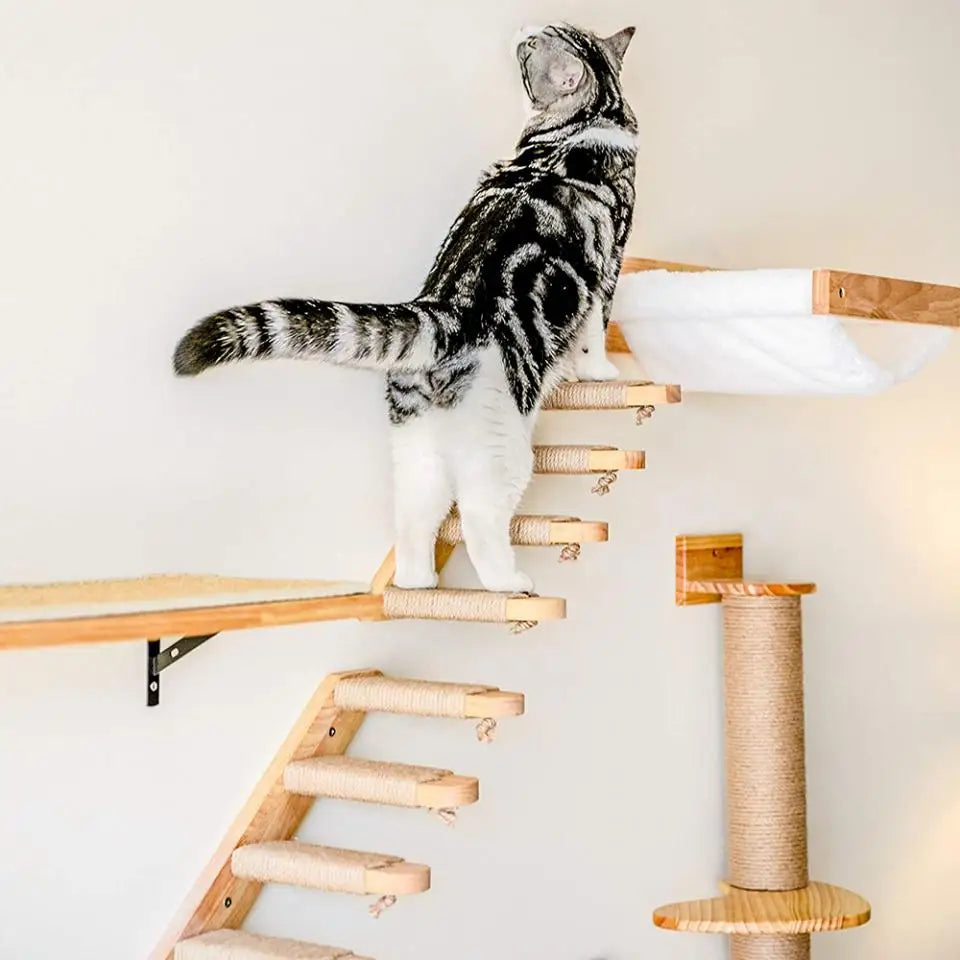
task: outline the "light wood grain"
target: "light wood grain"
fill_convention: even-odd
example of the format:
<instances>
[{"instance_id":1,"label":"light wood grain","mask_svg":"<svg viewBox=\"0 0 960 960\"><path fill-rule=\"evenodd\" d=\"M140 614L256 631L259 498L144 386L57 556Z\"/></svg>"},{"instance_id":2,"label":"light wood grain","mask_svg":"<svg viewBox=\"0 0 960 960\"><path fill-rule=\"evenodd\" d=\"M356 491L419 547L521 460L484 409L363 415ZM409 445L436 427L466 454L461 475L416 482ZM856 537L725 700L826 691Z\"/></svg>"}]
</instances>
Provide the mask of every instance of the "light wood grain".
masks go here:
<instances>
[{"instance_id":1,"label":"light wood grain","mask_svg":"<svg viewBox=\"0 0 960 960\"><path fill-rule=\"evenodd\" d=\"M814 313L882 320L960 327L960 288L893 278L832 270L816 270L814 277Z\"/></svg>"},{"instance_id":2,"label":"light wood grain","mask_svg":"<svg viewBox=\"0 0 960 960\"><path fill-rule=\"evenodd\" d=\"M685 581L685 590L687 594L705 594L721 598L727 596L782 597L812 594L816 591L816 584L808 582L786 582L734 579L713 579Z\"/></svg>"},{"instance_id":3,"label":"light wood grain","mask_svg":"<svg viewBox=\"0 0 960 960\"><path fill-rule=\"evenodd\" d=\"M800 934L840 930L865 924L870 918L871 910L869 903L859 895L843 888L820 882L814 882L803 888L789 891L750 891L733 888L731 893L720 897L669 904L654 910L653 921L659 928L681 931L743 935L758 934Z\"/></svg>"},{"instance_id":4,"label":"light wood grain","mask_svg":"<svg viewBox=\"0 0 960 960\"><path fill-rule=\"evenodd\" d=\"M551 521L549 535L551 544L562 545L573 543L602 542L607 542L609 538L608 522L572 520Z\"/></svg>"},{"instance_id":5,"label":"light wood grain","mask_svg":"<svg viewBox=\"0 0 960 960\"><path fill-rule=\"evenodd\" d=\"M369 620L382 618L382 598L366 593L298 600L266 601L113 615L6 623L0 623L0 649L59 646L63 645L140 640L152 637L183 636L219 633L232 630L347 619Z\"/></svg>"},{"instance_id":6,"label":"light wood grain","mask_svg":"<svg viewBox=\"0 0 960 960\"><path fill-rule=\"evenodd\" d=\"M566 618L566 602L564 598L533 596L518 596L509 598L506 602L506 621L511 622L536 622L552 620L560 620Z\"/></svg>"},{"instance_id":7,"label":"light wood grain","mask_svg":"<svg viewBox=\"0 0 960 960\"><path fill-rule=\"evenodd\" d=\"M387 554L375 573L371 582L370 591L372 594L381 596L386 588L392 585L395 574L396 566L396 552L395 547L391 547Z\"/></svg>"},{"instance_id":8,"label":"light wood grain","mask_svg":"<svg viewBox=\"0 0 960 960\"><path fill-rule=\"evenodd\" d=\"M479 782L476 778L451 774L435 781L418 784L416 790L416 802L418 806L430 809L440 809L453 808L474 803L479 799Z\"/></svg>"},{"instance_id":9,"label":"light wood grain","mask_svg":"<svg viewBox=\"0 0 960 960\"><path fill-rule=\"evenodd\" d=\"M606 449L598 447L591 451L589 457L589 469L593 472L605 472L613 470L640 470L645 468L645 452L641 450Z\"/></svg>"},{"instance_id":10,"label":"light wood grain","mask_svg":"<svg viewBox=\"0 0 960 960\"><path fill-rule=\"evenodd\" d=\"M234 877L230 868L231 853L240 845L291 838L313 801L312 797L293 795L284 790L282 783L283 771L290 762L314 757L342 755L366 716L362 712L341 710L332 705L332 690L342 677L373 674L377 671L362 670L328 675L313 695L208 863L151 955L149 960L172 960L174 944L181 939L219 928L239 928L263 886L257 882Z\"/></svg>"},{"instance_id":11,"label":"light wood grain","mask_svg":"<svg viewBox=\"0 0 960 960\"><path fill-rule=\"evenodd\" d=\"M430 888L431 880L430 866L403 861L367 871L365 875L366 892L374 896L393 895L397 896L414 894L424 892Z\"/></svg>"},{"instance_id":12,"label":"light wood grain","mask_svg":"<svg viewBox=\"0 0 960 960\"><path fill-rule=\"evenodd\" d=\"M675 566L676 576L675 599L677 605L684 605L719 602L721 596L687 590L687 582L711 579L743 579L743 539L741 534L720 534L716 535L677 535L675 543Z\"/></svg>"},{"instance_id":13,"label":"light wood grain","mask_svg":"<svg viewBox=\"0 0 960 960\"><path fill-rule=\"evenodd\" d=\"M496 690L482 693L467 694L465 700L465 717L475 719L519 716L524 713L525 705L525 698L523 693Z\"/></svg>"},{"instance_id":14,"label":"light wood grain","mask_svg":"<svg viewBox=\"0 0 960 960\"><path fill-rule=\"evenodd\" d=\"M675 272L704 272L715 268L699 265L637 257L625 257L622 264L621 273L629 273L653 270L667 270Z\"/></svg>"}]
</instances>

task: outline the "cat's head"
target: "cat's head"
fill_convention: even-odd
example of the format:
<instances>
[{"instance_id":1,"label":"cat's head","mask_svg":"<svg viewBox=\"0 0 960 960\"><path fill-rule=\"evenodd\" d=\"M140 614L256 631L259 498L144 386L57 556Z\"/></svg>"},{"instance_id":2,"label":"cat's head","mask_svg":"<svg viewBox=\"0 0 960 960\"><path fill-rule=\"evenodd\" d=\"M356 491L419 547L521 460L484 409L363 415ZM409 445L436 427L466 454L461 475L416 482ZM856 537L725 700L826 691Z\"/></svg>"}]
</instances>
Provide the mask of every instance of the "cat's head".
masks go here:
<instances>
[{"instance_id":1,"label":"cat's head","mask_svg":"<svg viewBox=\"0 0 960 960\"><path fill-rule=\"evenodd\" d=\"M543 27L525 27L516 38L516 52L526 93L535 118L548 125L554 120L562 120L573 115L589 116L623 104L619 73L625 52L635 31L632 26L605 38L567 24L558 23Z\"/></svg>"}]
</instances>

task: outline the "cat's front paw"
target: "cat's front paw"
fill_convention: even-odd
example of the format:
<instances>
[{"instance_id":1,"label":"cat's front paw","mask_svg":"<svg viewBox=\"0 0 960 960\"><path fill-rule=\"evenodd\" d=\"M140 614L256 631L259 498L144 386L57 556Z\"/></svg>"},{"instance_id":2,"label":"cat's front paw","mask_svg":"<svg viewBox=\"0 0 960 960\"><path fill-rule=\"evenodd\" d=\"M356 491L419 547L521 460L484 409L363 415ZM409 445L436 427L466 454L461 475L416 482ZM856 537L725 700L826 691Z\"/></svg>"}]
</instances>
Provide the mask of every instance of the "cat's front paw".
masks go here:
<instances>
[{"instance_id":1,"label":"cat's front paw","mask_svg":"<svg viewBox=\"0 0 960 960\"><path fill-rule=\"evenodd\" d=\"M509 574L499 576L483 578L482 582L485 589L496 592L515 593L532 593L534 588L533 580L526 574L521 571L514 571Z\"/></svg>"},{"instance_id":2,"label":"cat's front paw","mask_svg":"<svg viewBox=\"0 0 960 960\"><path fill-rule=\"evenodd\" d=\"M589 354L583 354L576 359L574 367L577 379L584 381L607 381L620 379L621 374L617 367L604 356Z\"/></svg>"}]
</instances>

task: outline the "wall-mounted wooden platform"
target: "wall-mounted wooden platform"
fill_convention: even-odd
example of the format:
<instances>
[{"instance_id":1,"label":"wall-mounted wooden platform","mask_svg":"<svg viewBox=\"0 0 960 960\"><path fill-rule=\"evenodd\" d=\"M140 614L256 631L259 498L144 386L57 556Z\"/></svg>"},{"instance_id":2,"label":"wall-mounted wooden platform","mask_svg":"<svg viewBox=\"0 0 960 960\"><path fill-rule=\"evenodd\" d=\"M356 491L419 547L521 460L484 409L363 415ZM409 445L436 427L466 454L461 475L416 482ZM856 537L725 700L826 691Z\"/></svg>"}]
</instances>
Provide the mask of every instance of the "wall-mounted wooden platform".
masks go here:
<instances>
[{"instance_id":1,"label":"wall-mounted wooden platform","mask_svg":"<svg viewBox=\"0 0 960 960\"><path fill-rule=\"evenodd\" d=\"M151 576L143 578L0 587L0 649L142 639L152 637L196 635L236 629L342 619L375 619L382 615L382 598L370 594L367 584L304 580L270 580L186 574Z\"/></svg>"},{"instance_id":2,"label":"wall-mounted wooden platform","mask_svg":"<svg viewBox=\"0 0 960 960\"><path fill-rule=\"evenodd\" d=\"M814 314L939 325L960 328L960 287L920 282L832 269L814 269L812 273L812 302ZM628 273L661 269L684 272L701 272L715 268L635 257L625 257L621 273ZM607 336L607 351L613 353L630 353L629 347L618 324L610 323Z\"/></svg>"},{"instance_id":3,"label":"wall-mounted wooden platform","mask_svg":"<svg viewBox=\"0 0 960 960\"><path fill-rule=\"evenodd\" d=\"M675 571L675 598L677 605L685 605L720 602L724 596L758 596L779 597L807 595L816 591L816 584L799 581L770 581L759 579L744 579L743 574L743 539L741 534L714 534L710 535L677 535L675 543L676 550Z\"/></svg>"}]
</instances>

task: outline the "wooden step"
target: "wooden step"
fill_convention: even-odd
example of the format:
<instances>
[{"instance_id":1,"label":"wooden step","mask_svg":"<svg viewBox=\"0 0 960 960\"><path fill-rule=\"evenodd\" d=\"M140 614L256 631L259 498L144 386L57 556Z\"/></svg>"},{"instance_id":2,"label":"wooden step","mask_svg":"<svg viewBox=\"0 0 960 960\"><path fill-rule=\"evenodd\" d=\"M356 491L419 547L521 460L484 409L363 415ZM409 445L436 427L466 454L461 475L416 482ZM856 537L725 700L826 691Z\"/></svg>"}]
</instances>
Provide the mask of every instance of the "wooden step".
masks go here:
<instances>
[{"instance_id":1,"label":"wooden step","mask_svg":"<svg viewBox=\"0 0 960 960\"><path fill-rule=\"evenodd\" d=\"M730 893L720 897L669 904L655 909L653 916L654 925L670 930L745 935L758 934L802 934L838 930L862 925L870 919L871 909L869 903L857 894L843 888L820 882L813 882L804 888L788 891L753 891L730 888Z\"/></svg>"},{"instance_id":2,"label":"wooden step","mask_svg":"<svg viewBox=\"0 0 960 960\"><path fill-rule=\"evenodd\" d=\"M477 802L480 787L476 778L455 775L448 770L373 761L343 756L325 756L291 762L284 768L283 787L292 794L338 798L400 806L433 809L449 809Z\"/></svg>"},{"instance_id":3,"label":"wooden step","mask_svg":"<svg viewBox=\"0 0 960 960\"><path fill-rule=\"evenodd\" d=\"M263 883L278 883L347 893L401 896L423 892L430 888L430 868L424 864L408 863L399 857L314 845L292 840L250 844L236 848L231 859L231 869L235 876Z\"/></svg>"},{"instance_id":4,"label":"wooden step","mask_svg":"<svg viewBox=\"0 0 960 960\"><path fill-rule=\"evenodd\" d=\"M606 542L608 538L608 523L598 521L583 521L578 518L543 515L515 515L511 522L511 541L514 545L539 546L581 544L587 542ZM457 544L464 541L460 517L454 512L446 518L438 533L438 539L446 543Z\"/></svg>"},{"instance_id":5,"label":"wooden step","mask_svg":"<svg viewBox=\"0 0 960 960\"><path fill-rule=\"evenodd\" d=\"M679 386L656 384L646 381L608 381L602 382L572 381L562 383L547 397L542 406L542 410L602 410L639 408L681 402L681 390Z\"/></svg>"},{"instance_id":6,"label":"wooden step","mask_svg":"<svg viewBox=\"0 0 960 960\"><path fill-rule=\"evenodd\" d=\"M482 719L523 715L524 710L524 694L502 691L492 686L437 682L384 676L378 674L341 678L334 691L334 704L340 708L367 712L376 711L423 716Z\"/></svg>"},{"instance_id":7,"label":"wooden step","mask_svg":"<svg viewBox=\"0 0 960 960\"><path fill-rule=\"evenodd\" d=\"M383 614L388 619L402 618L525 624L566 618L565 600L558 598L502 593L478 590L438 589L403 589L388 586L383 592Z\"/></svg>"},{"instance_id":8,"label":"wooden step","mask_svg":"<svg viewBox=\"0 0 960 960\"><path fill-rule=\"evenodd\" d=\"M345 949L285 939L276 939L238 930L220 929L181 941L174 948L174 960L366 960Z\"/></svg>"},{"instance_id":9,"label":"wooden step","mask_svg":"<svg viewBox=\"0 0 960 960\"><path fill-rule=\"evenodd\" d=\"M538 474L583 474L615 472L621 470L638 470L645 468L645 455L643 451L633 450L623 450L610 446L584 445L538 445L534 448L534 472Z\"/></svg>"}]
</instances>

